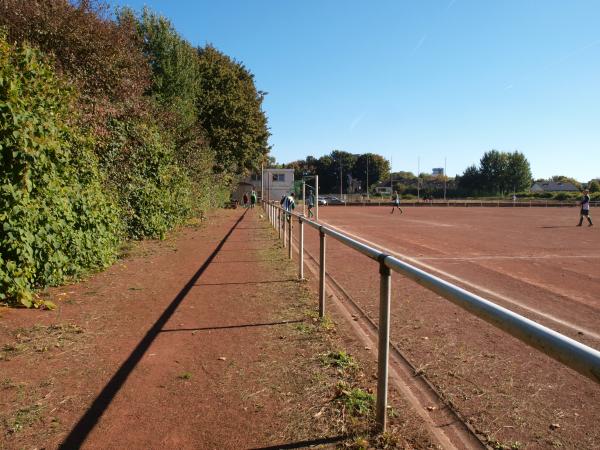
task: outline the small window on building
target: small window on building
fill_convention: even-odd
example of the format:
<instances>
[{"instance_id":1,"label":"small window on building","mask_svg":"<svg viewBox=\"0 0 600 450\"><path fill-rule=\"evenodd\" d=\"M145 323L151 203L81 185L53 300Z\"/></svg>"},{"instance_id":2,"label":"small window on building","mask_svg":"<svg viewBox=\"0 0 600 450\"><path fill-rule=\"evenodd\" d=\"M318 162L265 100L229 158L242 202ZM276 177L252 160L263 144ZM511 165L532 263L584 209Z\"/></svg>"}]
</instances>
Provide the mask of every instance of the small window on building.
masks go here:
<instances>
[{"instance_id":1,"label":"small window on building","mask_svg":"<svg viewBox=\"0 0 600 450\"><path fill-rule=\"evenodd\" d=\"M276 182L284 182L285 180L285 174L281 173L273 173L273 175L272 180Z\"/></svg>"},{"instance_id":2,"label":"small window on building","mask_svg":"<svg viewBox=\"0 0 600 450\"><path fill-rule=\"evenodd\" d=\"M251 180L254 181L260 181L261 179L261 178L260 174L252 174L251 176Z\"/></svg>"}]
</instances>

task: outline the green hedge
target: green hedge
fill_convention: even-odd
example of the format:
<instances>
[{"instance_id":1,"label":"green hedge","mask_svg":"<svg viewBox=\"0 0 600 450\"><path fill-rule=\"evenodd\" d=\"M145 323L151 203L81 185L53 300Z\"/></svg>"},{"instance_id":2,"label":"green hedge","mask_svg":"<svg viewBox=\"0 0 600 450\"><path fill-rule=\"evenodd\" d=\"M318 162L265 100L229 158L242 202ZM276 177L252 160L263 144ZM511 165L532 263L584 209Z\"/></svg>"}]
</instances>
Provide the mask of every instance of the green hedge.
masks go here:
<instances>
[{"instance_id":1,"label":"green hedge","mask_svg":"<svg viewBox=\"0 0 600 450\"><path fill-rule=\"evenodd\" d=\"M102 165L107 174L110 187L116 194L128 236L135 239L150 238L163 238L166 232L177 224L181 223L192 214L194 204L192 184L185 172L175 161L172 141L163 136L157 127L134 120L123 121L113 120L109 126L110 138L104 146L99 149Z\"/></svg>"},{"instance_id":2,"label":"green hedge","mask_svg":"<svg viewBox=\"0 0 600 450\"><path fill-rule=\"evenodd\" d=\"M0 238L0 300L29 307L43 305L33 297L32 291L37 287L62 283L69 277L107 266L114 260L121 236L117 206L107 198L102 189L103 180L99 171L92 140L71 122L75 114L70 108L74 97L67 85L58 78L39 52L27 46L17 48L8 44L4 36L0 35L0 220L2 227Z\"/></svg>"}]
</instances>

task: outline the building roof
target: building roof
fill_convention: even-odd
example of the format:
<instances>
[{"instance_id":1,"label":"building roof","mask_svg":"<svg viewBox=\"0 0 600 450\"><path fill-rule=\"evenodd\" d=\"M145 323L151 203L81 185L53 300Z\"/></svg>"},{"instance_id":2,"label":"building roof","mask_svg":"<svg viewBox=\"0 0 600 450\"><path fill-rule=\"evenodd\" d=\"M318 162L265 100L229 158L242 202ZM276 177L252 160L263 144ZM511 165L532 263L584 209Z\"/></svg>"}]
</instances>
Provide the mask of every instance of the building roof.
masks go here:
<instances>
[{"instance_id":1,"label":"building roof","mask_svg":"<svg viewBox=\"0 0 600 450\"><path fill-rule=\"evenodd\" d=\"M536 188L542 190L546 192L553 192L562 191L575 192L580 190L571 183L555 182L537 182L533 184L532 189Z\"/></svg>"}]
</instances>

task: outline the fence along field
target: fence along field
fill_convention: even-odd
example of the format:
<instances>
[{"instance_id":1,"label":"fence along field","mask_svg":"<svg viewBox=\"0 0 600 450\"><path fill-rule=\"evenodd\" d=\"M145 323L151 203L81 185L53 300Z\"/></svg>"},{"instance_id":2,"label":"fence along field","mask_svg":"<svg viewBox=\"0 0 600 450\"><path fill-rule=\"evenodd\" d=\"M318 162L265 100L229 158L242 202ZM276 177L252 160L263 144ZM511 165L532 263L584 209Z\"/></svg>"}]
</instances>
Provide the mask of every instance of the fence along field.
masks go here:
<instances>
[{"instance_id":1,"label":"fence along field","mask_svg":"<svg viewBox=\"0 0 600 450\"><path fill-rule=\"evenodd\" d=\"M388 208L337 207L320 209L321 219L369 242L409 257L411 262L464 287L592 347L598 348L597 326L600 314L598 302L600 249L595 229L576 229L578 213L574 208L499 209L495 208L407 208L403 216L391 215ZM598 428L600 393L599 386L464 312L446 301L400 276L393 276L391 340L438 389L448 403L455 407L472 427L491 444L530 448L554 446L592 448L600 439ZM376 322L378 314L378 283L377 264L331 239L327 243L327 270ZM307 252L318 256L318 232L306 230L304 238Z\"/></svg>"}]
</instances>

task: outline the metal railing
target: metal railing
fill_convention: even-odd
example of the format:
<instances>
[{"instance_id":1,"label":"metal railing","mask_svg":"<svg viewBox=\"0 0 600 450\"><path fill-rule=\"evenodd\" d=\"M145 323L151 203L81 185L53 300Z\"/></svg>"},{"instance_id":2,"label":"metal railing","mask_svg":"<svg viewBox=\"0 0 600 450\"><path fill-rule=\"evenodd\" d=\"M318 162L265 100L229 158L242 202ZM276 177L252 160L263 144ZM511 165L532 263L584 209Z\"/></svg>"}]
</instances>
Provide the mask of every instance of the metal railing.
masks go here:
<instances>
[{"instance_id":1,"label":"metal railing","mask_svg":"<svg viewBox=\"0 0 600 450\"><path fill-rule=\"evenodd\" d=\"M380 290L378 352L378 379L376 409L376 420L381 431L385 431L387 419L388 365L389 360L390 332L391 270L397 272L480 318L526 343L592 380L600 384L600 352L575 340L448 282L381 251L366 245L341 233L298 214L285 211L277 204L264 202L263 206L272 224L280 229L278 234L285 236L287 230L288 241L283 243L288 247L288 257L292 260L292 226L293 218L297 219L299 226L299 260L298 275L300 279L304 279L304 224L318 230L320 238L319 279L319 317L324 317L326 310L326 237L328 236L379 262Z\"/></svg>"}]
</instances>

